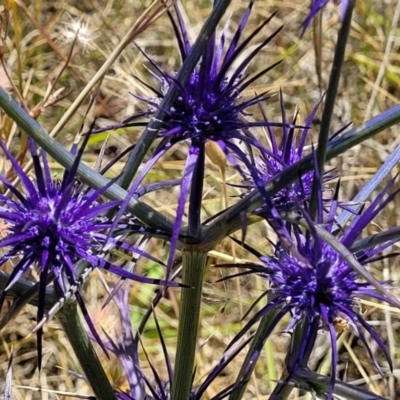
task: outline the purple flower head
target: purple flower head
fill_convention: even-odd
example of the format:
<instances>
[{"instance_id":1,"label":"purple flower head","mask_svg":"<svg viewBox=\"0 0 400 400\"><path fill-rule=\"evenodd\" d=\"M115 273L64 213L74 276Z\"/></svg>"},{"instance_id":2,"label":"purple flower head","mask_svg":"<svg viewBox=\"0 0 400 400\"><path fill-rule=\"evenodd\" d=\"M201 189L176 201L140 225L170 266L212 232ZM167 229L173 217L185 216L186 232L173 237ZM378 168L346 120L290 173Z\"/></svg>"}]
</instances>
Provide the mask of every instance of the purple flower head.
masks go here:
<instances>
[{"instance_id":1,"label":"purple flower head","mask_svg":"<svg viewBox=\"0 0 400 400\"><path fill-rule=\"evenodd\" d=\"M309 13L306 18L302 24L302 36L308 27L312 20L319 11L321 10L328 4L329 0L312 0L312 4L311 4ZM337 1L339 0L334 0L335 4L341 3L340 15L341 19L342 19L346 11L348 4L349 0L345 0Z\"/></svg>"},{"instance_id":2,"label":"purple flower head","mask_svg":"<svg viewBox=\"0 0 400 400\"><path fill-rule=\"evenodd\" d=\"M54 281L55 287L60 294L65 294L73 287L79 287L80 280L75 264L80 260L88 262L91 267L103 268L122 277L145 283L160 283L160 281L136 274L107 261L106 257L107 253L106 246L111 249L116 246L136 256L142 255L154 259L141 250L113 237L107 239L107 230L113 223L103 214L119 205L119 201L101 202L101 196L113 182L99 190L83 189L76 179L76 172L83 153L84 145L80 148L72 168L64 173L61 181L52 178L46 155L43 151L40 161L34 142L29 139L29 145L34 167L34 178L30 179L3 143L0 141L0 147L4 151L21 182L21 188L15 186L4 176L0 174L0 180L13 196L11 199L0 193L0 218L7 223L7 234L0 242L0 248L5 249L0 259L0 266L9 260L17 260L8 280L6 287L0 297L0 311L10 287L32 268L36 267L40 273L37 320L41 322L45 311L45 291L48 284ZM95 331L78 290L75 295L90 327ZM42 328L38 332L39 365L40 363ZM119 223L117 227L116 235L127 224ZM72 155L77 153L77 145L72 148Z\"/></svg>"},{"instance_id":3,"label":"purple flower head","mask_svg":"<svg viewBox=\"0 0 400 400\"><path fill-rule=\"evenodd\" d=\"M217 41L215 34L209 39L202 55L201 61L185 85L180 85L176 80L174 74L166 72L145 54L155 71L152 75L159 81L160 89L151 88L157 98L152 100L136 96L149 105L152 109L139 115L151 117L158 108L167 90L173 86L179 91L175 102L166 112L167 116L159 132L161 140L151 157L144 167L130 190L130 194L134 193L151 168L173 145L186 141L190 144L184 169L177 209L174 231L171 241L171 259L175 248L185 209L186 200L189 199L188 224L190 234L194 236L198 234L201 223L201 207L206 149L207 142L212 141L216 143L233 166L240 170L243 165L254 179L260 190L265 192L256 170L249 160L247 154L237 145L236 140L259 149L264 149L251 134L250 129L255 126L275 125L267 121L255 122L248 121L248 108L268 98L265 92L248 99L241 99L242 93L255 81L276 65L271 65L250 77L245 74L246 69L256 55L273 39L280 29L261 41L252 51L244 55L246 47L265 27L272 17L268 18L246 38L241 39L255 0L251 0L230 43L226 43L228 24ZM191 45L179 9L175 7L176 18L168 12L177 40L182 59L185 60L191 49ZM136 120L138 116L132 116L125 123ZM169 259L168 266L172 265Z\"/></svg>"},{"instance_id":4,"label":"purple flower head","mask_svg":"<svg viewBox=\"0 0 400 400\"><path fill-rule=\"evenodd\" d=\"M310 143L309 136L312 122L319 106L320 102L316 105L307 119L304 128L295 128L298 117L298 113L296 110L291 126L287 123L285 110L281 92L282 129L277 133L271 126L267 126L266 131L267 140L269 143L270 150L260 150L258 157L254 155L254 164L264 184L283 171L297 162L304 156L306 145ZM302 175L299 174L299 178L285 188L276 193L271 200L274 206L279 210L283 209L288 211L309 200L312 190L312 186L315 172L311 171ZM319 186L324 190L324 184L333 177L326 173L323 176ZM246 187L252 189L257 187L251 177L245 174L245 179L249 181ZM262 207L256 212L262 215L264 207ZM265 120L268 121L265 111L261 108ZM268 215L268 206L266 211Z\"/></svg>"},{"instance_id":5,"label":"purple flower head","mask_svg":"<svg viewBox=\"0 0 400 400\"><path fill-rule=\"evenodd\" d=\"M310 230L304 235L297 226L293 227L297 253L290 253L278 244L273 256L263 256L257 253L264 266L247 265L249 272L255 272L269 280L270 288L267 293L269 297L269 303L254 315L237 336L235 341L242 336L255 322L268 313L272 312L272 321L265 333L265 341L280 320L290 312L291 318L285 330L291 330L299 324L303 325L307 339L303 341L299 348L289 362L288 370L291 375L300 367L305 367L314 345L317 332L322 329L328 331L331 341L332 351L331 386L327 399L332 399L332 391L336 376L337 356L336 338L338 334L350 328L357 334L379 371L378 363L368 343L366 334L375 340L391 365L390 355L376 331L364 320L358 298L374 298L395 305L394 301L380 292L371 284L366 282L337 248L322 240L311 220L304 211L304 216L310 226ZM356 217L339 241L348 250L362 231L385 205L393 199L397 191L383 199L393 182L392 180L364 212ZM383 245L376 249L368 249L353 255L359 264L365 265L392 242ZM318 226L324 226L323 230L329 233L335 230L334 217L337 207L333 204L327 223Z\"/></svg>"}]
</instances>

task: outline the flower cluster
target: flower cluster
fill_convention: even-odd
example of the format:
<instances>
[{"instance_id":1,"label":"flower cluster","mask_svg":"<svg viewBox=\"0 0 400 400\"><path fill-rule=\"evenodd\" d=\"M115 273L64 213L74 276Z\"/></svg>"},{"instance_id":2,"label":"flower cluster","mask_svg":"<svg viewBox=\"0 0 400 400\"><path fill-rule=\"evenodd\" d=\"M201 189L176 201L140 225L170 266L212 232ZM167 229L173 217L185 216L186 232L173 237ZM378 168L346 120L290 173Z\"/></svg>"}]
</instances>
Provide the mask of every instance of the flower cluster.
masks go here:
<instances>
[{"instance_id":1,"label":"flower cluster","mask_svg":"<svg viewBox=\"0 0 400 400\"><path fill-rule=\"evenodd\" d=\"M392 369L392 361L384 341L362 313L361 300L366 297L398 307L399 303L388 291L390 283L376 280L365 266L382 257L381 252L397 241L398 231L385 232L363 240L358 240L363 231L400 190L392 190L395 179L391 180L369 205L359 212L338 201L340 182L332 198L326 198L325 185L333 176L316 163L338 154L378 128L369 124L327 144L322 129L316 153L309 135L320 102L314 108L304 124L298 124L298 112L291 120L287 117L281 92L281 119L277 122L267 119L270 94L265 92L244 97L250 86L279 63L264 66L252 76L246 73L254 59L279 33L280 29L258 39L269 27L273 14L246 36L245 31L256 0L248 0L248 4L233 33L229 19L221 33L205 33L197 44L204 45L200 61L192 70L166 71L139 47L150 66L150 72L156 83L156 88L137 77L154 95L152 99L134 95L144 105L143 109L120 124L97 131L130 126L146 126L148 120L153 120L138 141L111 161L101 174L136 147L122 173L122 186L126 186L131 172L137 175L124 201L105 201L103 197L118 179L97 190L86 187L78 178L78 170L89 135L85 136L82 146L72 146L73 165L59 179L53 178L45 151L39 154L33 139L28 142L34 173L26 172L4 143L0 142L0 151L5 154L20 183L16 185L0 173L0 183L8 193L0 194L0 222L7 226L0 239L0 268L9 261L13 266L0 295L0 312L7 297L13 296L17 285L34 270L39 277L37 283L28 282L30 289L15 301L13 309L37 296L37 321L38 363L41 368L43 326L57 306L62 305L74 295L73 312L58 315L96 396L102 399L104 388L109 390L105 397L127 400L203 399L214 381L240 352L251 344L235 382L213 393L211 399L241 398L266 341L278 326L287 321L284 330L292 333L281 378L272 393L271 400L288 398L291 388L297 385L306 391L314 389L302 372L318 380L318 375L307 368L319 334L322 330L331 344L331 375L317 389L324 398L333 400L337 388L338 336L348 329L353 330L367 351L372 363L381 371L371 341L379 348ZM246 322L211 370L201 377L195 376L194 369L201 301L208 252L227 237L259 259L258 263L226 264L227 268L245 268L233 277L256 274L265 281L266 288L244 316ZM213 162L220 158L231 165L243 178L238 203L205 221L202 216L206 155ZM111 289L103 282L110 295L107 300L115 303L120 324L115 335L105 331L102 340L88 313L82 295L82 284L94 267L116 274L118 278ZM175 220L167 235L157 228L156 210L146 203L146 214L131 215L125 212L127 203L151 191L165 190L180 185ZM174 367L158 321L156 308L163 296L171 295L166 286L181 286L186 292L175 298L179 304L179 327ZM165 279L155 279L133 272L132 262L141 256L166 266L144 250L149 236L162 237L170 243ZM100 345L107 355L113 354L124 370L126 381L118 387L108 381L98 358L81 331L75 335L79 318L69 320L78 303L90 330L88 335ZM142 185L150 171L174 146L187 145L183 175L178 179ZM196 54L177 4L162 0L159 10L164 7L175 34L183 65ZM135 313L143 317L135 333L129 303L131 281L160 285L147 311ZM244 242L248 225L265 218L277 239L268 238L273 253L260 252ZM145 330L152 316L164 363L165 377L152 363L143 343ZM311 0L310 10L302 26L303 32L329 0ZM206 32L221 15L230 0L214 0L213 15L202 32ZM336 63L331 76L323 117L329 116L336 70ZM352 213L352 221L339 226L338 207ZM342 0L342 13L350 16L353 2ZM49 312L49 292L54 293L58 303ZM141 235L140 246L131 245L132 235ZM228 235L242 228L242 241ZM154 149L140 168L146 148ZM340 42L335 52L335 57L346 48ZM178 247L183 253L180 261L174 252ZM257 128L267 133L260 141ZM182 229L186 208L188 225ZM262 118L251 114L257 107ZM140 216L151 228L137 221ZM259 323L256 334L248 334ZM360 390L354 398L363 398ZM141 368L146 361L150 369Z\"/></svg>"},{"instance_id":2,"label":"flower cluster","mask_svg":"<svg viewBox=\"0 0 400 400\"><path fill-rule=\"evenodd\" d=\"M270 150L264 150L259 151L259 156L254 156L254 164L263 183L266 183L286 169L301 160L304 156L306 151L306 146L310 143L309 136L311 127L320 103L316 105L308 117L303 128L296 128L297 122L299 115L297 110L290 125L286 119L286 113L281 92L282 128L278 132L269 125L266 129L266 134L269 144ZM271 199L273 206L280 210L289 211L308 201L311 195L314 178L314 172L312 171L301 175L300 170L298 179L284 188L274 195ZM245 188L255 189L258 187L251 177L245 174ZM324 189L324 184L334 177L327 173L322 177L321 188ZM257 210L258 215L262 215L264 210L269 213L268 205ZM269 122L262 106L261 108L265 121Z\"/></svg>"}]
</instances>

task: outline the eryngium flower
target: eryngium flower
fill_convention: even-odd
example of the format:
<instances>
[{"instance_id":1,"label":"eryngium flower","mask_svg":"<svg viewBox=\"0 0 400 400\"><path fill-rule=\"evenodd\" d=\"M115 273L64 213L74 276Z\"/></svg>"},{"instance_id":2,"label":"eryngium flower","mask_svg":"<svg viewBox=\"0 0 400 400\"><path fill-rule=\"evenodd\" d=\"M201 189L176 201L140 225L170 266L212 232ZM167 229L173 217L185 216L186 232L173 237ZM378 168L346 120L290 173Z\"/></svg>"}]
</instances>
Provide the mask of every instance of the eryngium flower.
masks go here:
<instances>
[{"instance_id":1,"label":"eryngium flower","mask_svg":"<svg viewBox=\"0 0 400 400\"><path fill-rule=\"evenodd\" d=\"M52 178L46 155L43 151L41 164L34 142L29 139L29 144L34 167L34 179L30 179L3 143L0 140L0 146L7 156L13 168L21 182L22 190L15 186L4 176L0 174L0 180L11 193L13 198L0 194L0 218L7 223L7 234L0 242L0 248L5 249L0 259L0 266L9 260L18 259L9 277L7 284L0 297L0 311L9 290L17 280L33 266L37 267L40 275L37 318L39 322L44 316L45 293L46 287L53 280L58 291L65 294L72 286L79 286L79 278L75 264L82 259L94 267L103 268L122 277L145 283L160 283L159 280L149 278L128 271L106 260L104 250L106 245L110 248L116 246L136 256L144 255L154 260L151 256L121 240L107 236L107 230L113 223L103 214L121 203L117 201L101 203L100 198L111 184L99 190L82 190L76 179L76 173L83 151L84 145L80 150L71 169L63 174L62 181ZM95 331L88 316L78 290L76 296L90 327ZM41 328L38 332L38 346L40 351ZM123 223L117 225L117 230L126 227ZM77 147L73 146L72 154L76 153Z\"/></svg>"},{"instance_id":2,"label":"eryngium flower","mask_svg":"<svg viewBox=\"0 0 400 400\"><path fill-rule=\"evenodd\" d=\"M383 285L378 283L381 292L369 283L362 280L360 275L343 255L330 244L321 240L310 218L304 213L311 230L304 236L296 226L292 227L296 242L297 254L290 253L278 244L274 256L263 256L256 253L265 266L250 265L246 266L250 273L254 272L268 279L271 287L264 295L269 294L269 303L254 315L237 336L235 341L246 333L253 324L267 314L271 316L271 323L264 333L265 341L278 323L286 314L291 313L291 319L285 330L290 330L302 323L304 335L308 339L302 341L293 358L289 360L288 371L292 375L298 367L305 367L314 344L318 329L327 330L330 336L332 349L331 372L331 385L328 399L332 399L332 392L335 380L338 355L336 341L337 334L352 328L366 348L376 367L380 370L378 363L366 337L366 333L374 339L387 358L390 366L392 365L389 354L382 340L372 326L364 320L358 300L360 298L374 298L397 306L393 300L381 293L386 293ZM383 199L393 181L391 181L372 203L363 214L357 216L340 239L340 244L351 251L351 246L362 231L388 202L392 201L397 191ZM381 245L378 249L366 249L353 255L360 265L365 265L392 242ZM334 225L335 205L333 203L329 222L321 226L329 233L338 228Z\"/></svg>"},{"instance_id":3,"label":"eryngium flower","mask_svg":"<svg viewBox=\"0 0 400 400\"><path fill-rule=\"evenodd\" d=\"M129 192L133 193L155 163L173 146L184 141L190 142L178 202L174 232L171 242L171 249L176 248L177 235L182 222L186 200L190 191L188 220L190 233L196 235L200 228L200 218L206 149L207 142L212 141L216 143L233 166L239 169L240 163L244 164L250 174L259 185L260 190L265 192L256 170L251 164L246 153L234 142L238 140L250 146L263 148L249 132L251 127L273 125L267 121L251 122L247 119L248 108L266 99L266 93L259 94L249 99L241 99L242 92L277 64L272 65L249 77L244 73L255 56L273 39L280 29L265 39L247 54L243 55L247 45L265 28L272 16L265 21L245 39L241 39L255 0L251 0L230 43L226 45L227 24L218 41L215 34L209 39L202 55L201 62L191 75L187 83L183 86L178 83L172 73L168 73L145 55L155 70L154 77L160 82L160 89L151 88L157 98L152 100L137 96L151 107L150 111L141 113L140 117L146 116L151 117L159 107L164 95L174 85L178 92L177 99L171 108L165 111L167 116L159 133L161 140L150 159L144 166L139 176ZM177 7L175 7L176 19L168 12L178 43L182 59L186 59L191 47L183 20ZM128 125L139 116L134 116L125 121Z\"/></svg>"},{"instance_id":4,"label":"eryngium flower","mask_svg":"<svg viewBox=\"0 0 400 400\"><path fill-rule=\"evenodd\" d=\"M307 29L312 20L320 10L328 4L329 0L312 0L312 4L311 4L309 13L304 21L302 25L302 34ZM341 8L340 13L341 17L343 17L345 12L346 11L349 0L341 0ZM336 5L339 1L338 0L334 0L334 1Z\"/></svg>"},{"instance_id":5,"label":"eryngium flower","mask_svg":"<svg viewBox=\"0 0 400 400\"><path fill-rule=\"evenodd\" d=\"M300 160L305 155L306 145L310 142L309 137L310 129L320 102L316 105L307 119L303 128L296 128L298 117L299 119L298 111L295 112L291 125L287 123L286 113L283 102L282 93L281 94L281 104L282 126L277 132L271 126L267 126L266 131L266 136L269 143L270 150L259 150L259 155L254 157L254 164L263 183L268 182L277 175ZM315 171L311 171L300 176L300 172L298 179L274 195L271 199L274 206L279 210L289 211L308 201L311 195ZM257 187L256 183L246 173L244 188L253 189ZM326 182L333 178L329 173L324 174L320 183L322 191ZM255 212L262 215L265 207L262 207ZM265 110L261 107L264 119L268 122ZM268 206L265 211L269 214Z\"/></svg>"}]
</instances>

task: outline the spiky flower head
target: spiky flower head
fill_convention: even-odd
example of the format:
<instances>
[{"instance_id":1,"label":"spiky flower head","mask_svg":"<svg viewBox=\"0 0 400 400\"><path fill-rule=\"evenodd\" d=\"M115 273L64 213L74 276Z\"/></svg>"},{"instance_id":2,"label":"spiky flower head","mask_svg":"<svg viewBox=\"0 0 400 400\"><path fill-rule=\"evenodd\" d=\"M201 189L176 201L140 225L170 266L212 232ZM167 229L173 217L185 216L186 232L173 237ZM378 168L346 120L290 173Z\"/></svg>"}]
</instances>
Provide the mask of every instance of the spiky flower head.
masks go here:
<instances>
[{"instance_id":1,"label":"spiky flower head","mask_svg":"<svg viewBox=\"0 0 400 400\"><path fill-rule=\"evenodd\" d=\"M41 156L41 163L34 143L29 139L29 145L34 167L34 176L32 180L23 170L17 161L1 141L0 146L8 158L21 183L21 189L14 185L4 176L0 174L0 180L14 197L10 198L0 193L0 218L8 224L6 236L0 240L0 246L4 251L0 258L0 266L9 260L17 260L8 280L6 287L0 297L0 310L10 289L22 276L29 272L31 267L35 267L39 270L38 321L43 318L45 310L45 291L48 284L54 281L56 288L61 295L67 293L71 287L79 287L79 279L81 271L76 270L77 261L85 261L93 268L103 268L122 277L145 283L161 283L156 280L130 272L108 261L105 254L106 246L110 249L117 246L136 256L144 255L154 260L151 256L122 240L107 235L107 230L113 223L103 214L119 205L119 201L101 202L101 196L113 182L100 190L86 189L79 184L76 178L77 169L82 156L84 144L80 149L71 169L65 171L61 180L53 179L51 173L45 152ZM94 330L78 290L76 296L90 327ZM40 350L41 328L38 332L40 362ZM71 151L75 155L77 151L76 144ZM117 227L117 231L126 225L121 223Z\"/></svg>"},{"instance_id":2,"label":"spiky flower head","mask_svg":"<svg viewBox=\"0 0 400 400\"><path fill-rule=\"evenodd\" d=\"M250 77L245 74L247 68L256 55L273 39L280 29L264 39L249 52L244 54L247 45L260 33L264 31L272 16L265 21L246 38L242 40L242 36L255 0L250 0L237 29L230 43L226 43L228 23L218 39L214 33L207 42L199 64L191 74L186 84L182 85L177 81L174 74L165 71L145 54L155 71L153 75L161 85L159 89L146 86L154 92L156 99L147 99L136 96L150 106L150 110L130 118L126 121L126 125L134 125L137 118L145 116L150 117L159 109L166 92L173 86L177 91L176 101L168 110L163 110L167 115L159 132L161 140L148 162L143 167L138 177L130 190L132 195L154 164L177 143L188 142L189 146L184 169L171 244L171 254L168 264L170 266L184 214L186 201L189 197L188 225L189 233L194 236L198 234L201 224L201 207L206 149L207 142L214 142L225 155L228 161L237 169L245 167L260 189L266 195L257 171L249 160L248 155L238 146L237 141L258 148L263 148L249 131L252 127L259 126L274 125L268 121L250 122L248 118L248 109L267 98L267 93L261 93L249 99L241 99L243 91L277 64L271 65ZM178 43L182 60L185 60L191 50L191 46L182 16L175 5L175 16L168 12Z\"/></svg>"},{"instance_id":3,"label":"spiky flower head","mask_svg":"<svg viewBox=\"0 0 400 400\"><path fill-rule=\"evenodd\" d=\"M298 162L305 156L307 146L311 149L310 142L311 144L310 135L311 127L320 103L318 102L308 117L303 127L295 128L298 124L299 114L296 109L291 125L288 122L281 92L281 104L282 126L279 130L267 125L266 130L266 138L269 145L269 150L258 150L258 155L254 155L254 164L263 183L265 184L287 168ZM271 198L273 205L279 210L289 211L296 208L300 205L304 205L310 199L315 172L313 170L302 175L299 170L298 179L293 182L282 189ZM251 176L245 173L244 177L245 181L243 187L251 190L257 188L257 184L253 180ZM322 180L319 184L323 190L326 183L333 178L328 171L320 178L316 178ZM268 123L268 119L264 107L260 106L264 118ZM264 207L260 207L256 212L260 215L263 215ZM269 208L267 205L265 213L269 214Z\"/></svg>"},{"instance_id":4,"label":"spiky flower head","mask_svg":"<svg viewBox=\"0 0 400 400\"><path fill-rule=\"evenodd\" d=\"M269 303L254 315L237 336L235 340L244 335L253 324L269 312L272 316L272 322L264 333L265 341L280 320L287 314L291 313L291 319L285 330L291 330L302 323L305 340L301 344L289 362L288 369L292 375L299 367L305 367L310 353L313 349L317 332L322 329L329 332L332 349L331 385L328 398L332 400L332 392L336 375L337 357L337 335L351 328L362 341L375 365L380 370L374 354L370 347L366 334L374 339L391 365L390 356L382 340L372 326L367 323L362 315L359 298L372 298L396 305L396 301L386 290L385 285L376 281L363 267L380 252L393 242L387 243L376 249L367 249L351 255L351 247L361 232L385 205L393 199L397 191L384 198L393 182L392 180L363 213L356 217L339 241L339 247L321 239L321 230L329 234L338 228L333 224L336 208L333 203L329 220L317 229L305 211L302 211L310 229L305 235L296 226L292 227L296 245L296 253L289 252L278 244L273 256L264 256L257 253L264 266L247 265L249 272L255 272L269 280L270 288L267 293L269 297ZM341 245L346 250L340 252ZM332 235L332 240L338 240Z\"/></svg>"}]
</instances>

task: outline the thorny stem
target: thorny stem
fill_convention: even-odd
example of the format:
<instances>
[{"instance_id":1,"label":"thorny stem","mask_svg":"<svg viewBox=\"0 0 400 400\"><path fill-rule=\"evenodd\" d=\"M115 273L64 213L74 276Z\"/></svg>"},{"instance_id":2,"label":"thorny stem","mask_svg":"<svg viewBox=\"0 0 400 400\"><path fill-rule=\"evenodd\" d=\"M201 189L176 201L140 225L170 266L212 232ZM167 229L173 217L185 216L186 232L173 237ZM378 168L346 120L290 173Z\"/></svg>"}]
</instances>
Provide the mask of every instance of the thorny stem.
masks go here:
<instances>
[{"instance_id":1,"label":"thorny stem","mask_svg":"<svg viewBox=\"0 0 400 400\"><path fill-rule=\"evenodd\" d=\"M67 304L61 309L57 315L57 317L63 328L85 374L98 400L116 400L117 398L103 369L90 340L82 324L78 311L77 302Z\"/></svg>"},{"instance_id":2,"label":"thorny stem","mask_svg":"<svg viewBox=\"0 0 400 400\"><path fill-rule=\"evenodd\" d=\"M301 368L294 374L293 381L301 387L303 387L307 390L315 393L319 398L325 398L331 384L330 377L324 376L308 370L304 368ZM349 400L384 400L384 398L376 394L364 390L354 385L349 384L336 380L333 392L339 398L343 398ZM304 387L306 383L307 387Z\"/></svg>"},{"instance_id":3,"label":"thorny stem","mask_svg":"<svg viewBox=\"0 0 400 400\"><path fill-rule=\"evenodd\" d=\"M316 324L310 332L309 322L306 320L296 326L291 337L290 348L286 358L285 366L285 370L280 380L281 382L277 386L271 396L275 400L285 400L290 394L294 387L290 384L289 384L293 376L299 367L306 367L314 345L305 345L305 338L307 338L307 343L315 344L315 342L318 330L318 326Z\"/></svg>"},{"instance_id":4,"label":"thorny stem","mask_svg":"<svg viewBox=\"0 0 400 400\"><path fill-rule=\"evenodd\" d=\"M164 121L168 117L168 112L178 96L177 85L171 85L158 110L147 126L129 157L123 169L122 175L118 183L123 188L128 188L141 163L145 155L154 141ZM221 0L217 1L209 17L203 27L178 73L176 80L183 86L184 86L198 62L210 37L212 36L219 22L232 0Z\"/></svg>"},{"instance_id":5,"label":"thorny stem","mask_svg":"<svg viewBox=\"0 0 400 400\"><path fill-rule=\"evenodd\" d=\"M350 31L353 11L356 0L350 0L346 8L345 15L338 34L334 56L324 108L321 121L321 127L318 139L318 146L316 151L317 161L317 167L319 171L319 176L322 176L324 172L324 166L326 159L327 143L328 145L330 127L340 78L342 65L344 60L347 41ZM318 181L314 178L310 206L310 216L314 219L317 208Z\"/></svg>"},{"instance_id":6,"label":"thorny stem","mask_svg":"<svg viewBox=\"0 0 400 400\"><path fill-rule=\"evenodd\" d=\"M12 285L7 292L7 296L17 298L23 297L35 284L32 282L21 278ZM58 301L58 297L52 285L46 289L46 302L45 304L46 308L50 308ZM10 275L0 270L0 292L5 288L8 283ZM37 299L33 297L28 303L37 306ZM36 297L38 290L35 291Z\"/></svg>"},{"instance_id":7,"label":"thorny stem","mask_svg":"<svg viewBox=\"0 0 400 400\"><path fill-rule=\"evenodd\" d=\"M207 256L207 253L200 253L193 249L190 251L183 251L182 256L183 265L182 284L188 286L188 288L183 288L182 293L179 318L178 339L176 349L176 357L172 390L171 400L178 400L189 399L192 386L193 372L198 330L202 295L203 280Z\"/></svg>"},{"instance_id":8,"label":"thorny stem","mask_svg":"<svg viewBox=\"0 0 400 400\"><path fill-rule=\"evenodd\" d=\"M354 253L364 249L377 246L377 245L385 243L391 240L398 240L400 236L400 227L396 227L392 228L385 231L362 238L354 242L351 246L350 250Z\"/></svg>"}]
</instances>

